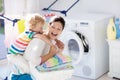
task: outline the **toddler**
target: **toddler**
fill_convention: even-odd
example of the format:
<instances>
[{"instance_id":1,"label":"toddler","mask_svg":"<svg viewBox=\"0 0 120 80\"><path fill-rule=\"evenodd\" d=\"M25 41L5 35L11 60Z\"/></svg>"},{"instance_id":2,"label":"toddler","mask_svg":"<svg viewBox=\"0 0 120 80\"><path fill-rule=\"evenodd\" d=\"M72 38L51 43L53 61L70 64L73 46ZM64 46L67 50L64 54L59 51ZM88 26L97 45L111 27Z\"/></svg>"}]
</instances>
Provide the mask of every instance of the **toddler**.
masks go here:
<instances>
[{"instance_id":1,"label":"toddler","mask_svg":"<svg viewBox=\"0 0 120 80\"><path fill-rule=\"evenodd\" d=\"M40 38L40 34L44 33L43 32L43 29L42 28L45 22L45 20L41 15L37 14L32 14L34 15L29 16L29 18L27 18L25 24L26 28L24 32L19 35L10 46L9 50L8 48L8 53L11 54L23 54L27 46L33 37L38 37L39 36Z\"/></svg>"}]
</instances>

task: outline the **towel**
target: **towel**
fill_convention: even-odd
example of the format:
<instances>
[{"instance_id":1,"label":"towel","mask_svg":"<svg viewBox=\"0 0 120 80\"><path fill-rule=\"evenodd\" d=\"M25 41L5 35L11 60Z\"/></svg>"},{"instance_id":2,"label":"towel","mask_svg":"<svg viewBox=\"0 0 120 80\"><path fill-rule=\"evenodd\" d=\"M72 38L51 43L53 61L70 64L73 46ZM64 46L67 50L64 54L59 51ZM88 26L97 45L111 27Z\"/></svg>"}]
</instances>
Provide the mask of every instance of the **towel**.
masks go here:
<instances>
[{"instance_id":1,"label":"towel","mask_svg":"<svg viewBox=\"0 0 120 80\"><path fill-rule=\"evenodd\" d=\"M49 67L45 68L45 67L38 65L40 66L36 66L36 69L40 72L49 72L53 71L64 70L73 69L72 63L70 62L68 63L62 64L57 66L51 67Z\"/></svg>"},{"instance_id":2,"label":"towel","mask_svg":"<svg viewBox=\"0 0 120 80\"><path fill-rule=\"evenodd\" d=\"M56 66L67 63L72 62L72 59L70 57L63 54L56 54L56 55L49 59L44 63L40 66L43 66L44 68L48 68Z\"/></svg>"}]
</instances>

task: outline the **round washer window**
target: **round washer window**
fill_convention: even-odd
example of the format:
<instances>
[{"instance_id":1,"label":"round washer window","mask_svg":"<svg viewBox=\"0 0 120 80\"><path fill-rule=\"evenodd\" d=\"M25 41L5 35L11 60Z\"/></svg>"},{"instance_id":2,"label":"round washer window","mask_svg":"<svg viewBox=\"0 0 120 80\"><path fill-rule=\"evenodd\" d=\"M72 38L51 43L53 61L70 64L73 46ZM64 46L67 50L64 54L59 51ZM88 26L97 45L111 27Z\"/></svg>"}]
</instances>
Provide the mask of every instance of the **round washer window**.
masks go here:
<instances>
[{"instance_id":1,"label":"round washer window","mask_svg":"<svg viewBox=\"0 0 120 80\"><path fill-rule=\"evenodd\" d=\"M68 45L69 53L73 60L76 61L77 60L80 53L79 50L80 52L79 48L80 49L78 44L76 40L75 39L71 39L68 41Z\"/></svg>"}]
</instances>

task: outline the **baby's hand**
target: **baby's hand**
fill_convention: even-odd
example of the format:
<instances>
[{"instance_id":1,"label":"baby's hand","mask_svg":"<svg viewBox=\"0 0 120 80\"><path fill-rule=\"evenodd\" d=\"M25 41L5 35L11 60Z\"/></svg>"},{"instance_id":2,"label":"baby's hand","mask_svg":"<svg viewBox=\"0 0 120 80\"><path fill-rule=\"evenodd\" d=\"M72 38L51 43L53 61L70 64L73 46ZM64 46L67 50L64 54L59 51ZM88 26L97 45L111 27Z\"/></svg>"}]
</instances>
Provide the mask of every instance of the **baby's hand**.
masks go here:
<instances>
[{"instance_id":1,"label":"baby's hand","mask_svg":"<svg viewBox=\"0 0 120 80\"><path fill-rule=\"evenodd\" d=\"M52 43L45 35L41 34L35 34L34 37L37 38L41 39L50 45L50 46L53 45Z\"/></svg>"},{"instance_id":2,"label":"baby's hand","mask_svg":"<svg viewBox=\"0 0 120 80\"><path fill-rule=\"evenodd\" d=\"M37 38L41 38L42 36L42 34L37 34L39 33L36 34L32 37Z\"/></svg>"}]
</instances>

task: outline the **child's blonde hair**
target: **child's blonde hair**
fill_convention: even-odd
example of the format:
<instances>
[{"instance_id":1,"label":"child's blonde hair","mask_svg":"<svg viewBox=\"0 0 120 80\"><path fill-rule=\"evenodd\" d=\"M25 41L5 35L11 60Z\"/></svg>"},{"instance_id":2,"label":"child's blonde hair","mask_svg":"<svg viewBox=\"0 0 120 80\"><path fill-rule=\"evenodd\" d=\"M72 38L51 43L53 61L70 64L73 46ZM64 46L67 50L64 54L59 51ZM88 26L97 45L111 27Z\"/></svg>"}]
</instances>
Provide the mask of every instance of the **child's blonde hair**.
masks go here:
<instances>
[{"instance_id":1,"label":"child's blonde hair","mask_svg":"<svg viewBox=\"0 0 120 80\"><path fill-rule=\"evenodd\" d=\"M45 22L45 18L44 17L37 13L33 14L31 14L27 15L25 23L26 29L30 29L29 30L34 28L35 27L37 23L41 22L43 25Z\"/></svg>"}]
</instances>

